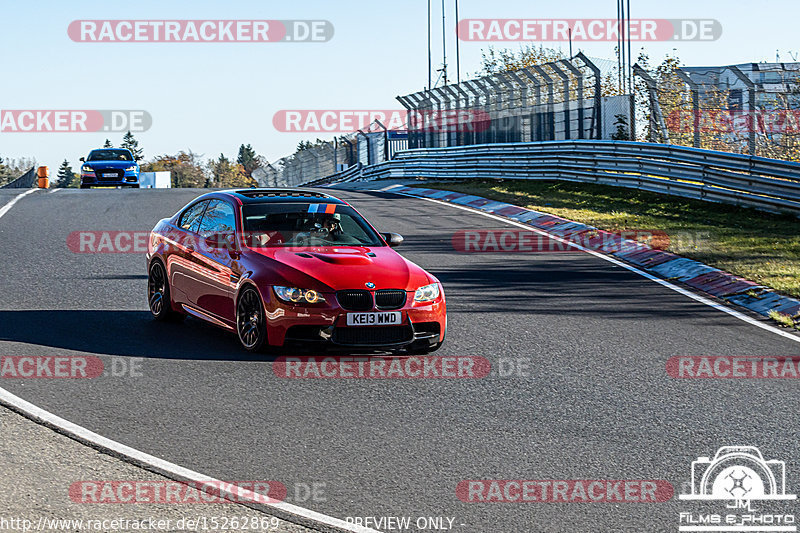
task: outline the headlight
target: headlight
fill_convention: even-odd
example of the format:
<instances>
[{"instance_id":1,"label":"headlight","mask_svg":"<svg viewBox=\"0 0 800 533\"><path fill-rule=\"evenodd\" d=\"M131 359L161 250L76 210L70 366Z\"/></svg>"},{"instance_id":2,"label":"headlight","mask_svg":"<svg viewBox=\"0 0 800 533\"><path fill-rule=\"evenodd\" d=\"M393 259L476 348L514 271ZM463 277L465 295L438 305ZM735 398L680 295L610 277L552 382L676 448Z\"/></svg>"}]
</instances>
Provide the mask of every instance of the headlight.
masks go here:
<instances>
[{"instance_id":1,"label":"headlight","mask_svg":"<svg viewBox=\"0 0 800 533\"><path fill-rule=\"evenodd\" d=\"M439 283L434 283L418 288L416 291L414 298L414 302L427 302L432 301L439 297L440 293Z\"/></svg>"},{"instance_id":2,"label":"headlight","mask_svg":"<svg viewBox=\"0 0 800 533\"><path fill-rule=\"evenodd\" d=\"M323 302L325 301L324 297L316 291L308 289L303 289L280 286L274 286L273 288L275 293L278 298L286 302L299 303L308 303L313 304Z\"/></svg>"},{"instance_id":3,"label":"headlight","mask_svg":"<svg viewBox=\"0 0 800 533\"><path fill-rule=\"evenodd\" d=\"M134 172L138 169L137 168L136 166L131 166L127 168L124 170L127 172Z\"/></svg>"},{"instance_id":4,"label":"headlight","mask_svg":"<svg viewBox=\"0 0 800 533\"><path fill-rule=\"evenodd\" d=\"M84 165L83 167L82 165L81 171L85 173L89 173L94 172L94 169L91 167Z\"/></svg>"}]
</instances>

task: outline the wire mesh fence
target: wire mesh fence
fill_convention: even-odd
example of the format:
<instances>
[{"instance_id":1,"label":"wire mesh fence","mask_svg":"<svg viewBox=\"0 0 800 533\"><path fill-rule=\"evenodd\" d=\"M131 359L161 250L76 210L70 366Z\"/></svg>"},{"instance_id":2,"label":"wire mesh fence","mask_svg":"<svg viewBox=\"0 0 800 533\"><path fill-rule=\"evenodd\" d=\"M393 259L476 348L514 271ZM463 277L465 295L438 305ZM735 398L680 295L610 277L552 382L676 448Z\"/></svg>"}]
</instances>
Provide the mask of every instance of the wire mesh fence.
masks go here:
<instances>
[{"instance_id":1,"label":"wire mesh fence","mask_svg":"<svg viewBox=\"0 0 800 533\"><path fill-rule=\"evenodd\" d=\"M800 63L748 63L746 64L712 67L683 67L648 69L635 65L637 105L644 124L639 140L694 147L795 161L800 160Z\"/></svg>"},{"instance_id":2,"label":"wire mesh fence","mask_svg":"<svg viewBox=\"0 0 800 533\"><path fill-rule=\"evenodd\" d=\"M701 148L794 161L800 160L800 63L755 63L715 67L679 67L676 61L666 61L654 69L637 63L626 76L614 61L588 57L581 53L573 57L499 72L458 83L396 97L406 110L406 130L388 129L377 119L368 127L328 141L301 144L296 153L258 169L254 175L261 186L293 186L327 177L358 165L367 166L392 159L396 151L412 148L431 148L501 143L580 140L634 140Z\"/></svg>"},{"instance_id":3,"label":"wire mesh fence","mask_svg":"<svg viewBox=\"0 0 800 533\"><path fill-rule=\"evenodd\" d=\"M519 69L499 72L460 83L447 85L398 97L398 101L408 110L408 140L410 148L456 146L503 142L521 142L580 139L598 139L603 137L601 90L601 71L582 53L571 59L565 59Z\"/></svg>"},{"instance_id":4,"label":"wire mesh fence","mask_svg":"<svg viewBox=\"0 0 800 533\"><path fill-rule=\"evenodd\" d=\"M346 135L339 136L329 141L318 140L312 143L301 143L296 153L263 166L252 173L259 186L272 187L297 186L310 181L321 179L359 164L364 165L376 164L390 159L396 151L407 149L408 145L404 131L390 131L381 122L376 120L367 127Z\"/></svg>"}]
</instances>

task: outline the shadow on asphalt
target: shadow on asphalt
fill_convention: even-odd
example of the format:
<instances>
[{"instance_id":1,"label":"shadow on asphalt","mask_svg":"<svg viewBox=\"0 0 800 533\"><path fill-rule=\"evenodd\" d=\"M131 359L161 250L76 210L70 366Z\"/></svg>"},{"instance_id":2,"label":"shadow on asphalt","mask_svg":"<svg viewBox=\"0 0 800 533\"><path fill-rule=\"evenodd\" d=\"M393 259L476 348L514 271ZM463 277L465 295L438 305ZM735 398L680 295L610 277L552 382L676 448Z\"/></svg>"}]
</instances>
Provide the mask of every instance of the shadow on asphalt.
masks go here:
<instances>
[{"instance_id":1,"label":"shadow on asphalt","mask_svg":"<svg viewBox=\"0 0 800 533\"><path fill-rule=\"evenodd\" d=\"M148 311L82 310L27 310L23 311L0 311L0 341L18 342L102 355L191 360L272 361L276 355L262 354L250 354L241 349L236 335L189 317L182 323L162 323L154 321Z\"/></svg>"}]
</instances>

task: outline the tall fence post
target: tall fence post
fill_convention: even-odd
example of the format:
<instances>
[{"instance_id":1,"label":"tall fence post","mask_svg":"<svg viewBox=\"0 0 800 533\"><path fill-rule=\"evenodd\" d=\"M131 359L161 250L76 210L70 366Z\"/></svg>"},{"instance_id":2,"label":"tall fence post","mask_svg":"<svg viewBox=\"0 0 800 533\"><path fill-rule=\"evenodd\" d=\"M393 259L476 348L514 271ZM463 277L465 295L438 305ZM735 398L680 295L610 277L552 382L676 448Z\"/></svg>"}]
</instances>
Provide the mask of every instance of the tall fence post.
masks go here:
<instances>
[{"instance_id":1,"label":"tall fence post","mask_svg":"<svg viewBox=\"0 0 800 533\"><path fill-rule=\"evenodd\" d=\"M699 88L698 84L694 82L688 74L679 68L675 68L675 74L690 87L692 98L693 116L694 114L693 126L694 130L693 141L693 145L696 149L700 147L700 118L699 95Z\"/></svg>"},{"instance_id":2,"label":"tall fence post","mask_svg":"<svg viewBox=\"0 0 800 533\"><path fill-rule=\"evenodd\" d=\"M601 71L590 59L581 52L580 52L573 57L580 59L585 66L592 70L594 77L594 103L593 124L596 128L596 133L594 138L599 140L602 139L602 88Z\"/></svg>"},{"instance_id":3,"label":"tall fence post","mask_svg":"<svg viewBox=\"0 0 800 533\"><path fill-rule=\"evenodd\" d=\"M756 109L756 86L737 66L729 66L728 69L747 87L748 93L748 106L749 120L748 143L748 147L749 155L756 155L756 137L755 135L757 126L755 113Z\"/></svg>"}]
</instances>

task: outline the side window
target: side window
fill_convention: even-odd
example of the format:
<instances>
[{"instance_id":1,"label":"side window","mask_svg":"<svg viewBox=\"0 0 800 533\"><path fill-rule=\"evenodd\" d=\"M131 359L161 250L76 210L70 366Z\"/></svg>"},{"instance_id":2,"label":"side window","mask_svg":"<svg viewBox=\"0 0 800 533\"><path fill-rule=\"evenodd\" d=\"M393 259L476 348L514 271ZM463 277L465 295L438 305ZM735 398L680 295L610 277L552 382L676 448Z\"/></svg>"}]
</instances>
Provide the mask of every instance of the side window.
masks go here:
<instances>
[{"instance_id":1,"label":"side window","mask_svg":"<svg viewBox=\"0 0 800 533\"><path fill-rule=\"evenodd\" d=\"M179 220L178 225L183 229L195 232L197 232L201 218L205 209L209 202L210 201L202 201L186 209L181 216Z\"/></svg>"},{"instance_id":2,"label":"side window","mask_svg":"<svg viewBox=\"0 0 800 533\"><path fill-rule=\"evenodd\" d=\"M200 224L199 232L204 238L214 233L231 233L235 231L235 212L233 206L227 202L220 200L211 200Z\"/></svg>"}]
</instances>

